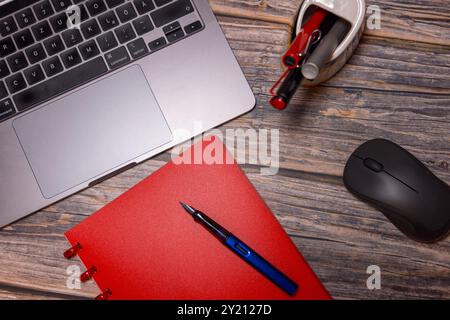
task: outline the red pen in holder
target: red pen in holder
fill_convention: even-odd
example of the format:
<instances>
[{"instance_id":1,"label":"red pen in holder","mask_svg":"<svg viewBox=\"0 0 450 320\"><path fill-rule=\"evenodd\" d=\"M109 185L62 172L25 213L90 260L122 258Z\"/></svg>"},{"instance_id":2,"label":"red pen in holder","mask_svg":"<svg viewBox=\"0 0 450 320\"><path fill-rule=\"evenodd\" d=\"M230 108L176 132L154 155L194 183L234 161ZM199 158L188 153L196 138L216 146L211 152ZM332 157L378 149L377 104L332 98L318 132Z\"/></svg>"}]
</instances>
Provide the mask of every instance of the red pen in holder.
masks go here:
<instances>
[{"instance_id":1,"label":"red pen in holder","mask_svg":"<svg viewBox=\"0 0 450 320\"><path fill-rule=\"evenodd\" d=\"M321 25L328 13L322 9L317 9L312 15L301 31L292 43L289 48L284 55L282 59L283 64L289 69L292 69L300 65L312 41L314 41L315 31L319 29Z\"/></svg>"},{"instance_id":2,"label":"red pen in holder","mask_svg":"<svg viewBox=\"0 0 450 320\"><path fill-rule=\"evenodd\" d=\"M300 84L302 77L300 70L301 66L305 59L311 46L320 36L320 26L323 22L328 14L328 12L318 7L317 10L312 13L309 19L282 58L283 65L285 65L287 69L271 89L270 93L273 96L270 102L273 107L280 110L284 110Z\"/></svg>"}]
</instances>

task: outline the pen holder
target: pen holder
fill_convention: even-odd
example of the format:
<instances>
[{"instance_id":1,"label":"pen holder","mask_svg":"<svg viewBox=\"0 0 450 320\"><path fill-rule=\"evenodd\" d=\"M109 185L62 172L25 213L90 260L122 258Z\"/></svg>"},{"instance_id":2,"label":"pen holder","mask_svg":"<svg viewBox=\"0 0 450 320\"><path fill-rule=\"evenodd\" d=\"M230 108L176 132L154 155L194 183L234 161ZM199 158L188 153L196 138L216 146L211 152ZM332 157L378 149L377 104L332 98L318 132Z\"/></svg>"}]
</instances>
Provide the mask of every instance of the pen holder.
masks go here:
<instances>
[{"instance_id":1,"label":"pen holder","mask_svg":"<svg viewBox=\"0 0 450 320\"><path fill-rule=\"evenodd\" d=\"M325 65L321 68L317 77L313 80L303 79L301 85L305 87L312 87L328 80L336 74L347 62L353 54L359 43L365 27L365 15L366 9L365 0L305 0L299 12L296 25L296 34L300 34L305 22L312 12L319 8L331 13L337 17L342 19L349 23L349 27L347 33L334 52L332 56Z\"/></svg>"}]
</instances>

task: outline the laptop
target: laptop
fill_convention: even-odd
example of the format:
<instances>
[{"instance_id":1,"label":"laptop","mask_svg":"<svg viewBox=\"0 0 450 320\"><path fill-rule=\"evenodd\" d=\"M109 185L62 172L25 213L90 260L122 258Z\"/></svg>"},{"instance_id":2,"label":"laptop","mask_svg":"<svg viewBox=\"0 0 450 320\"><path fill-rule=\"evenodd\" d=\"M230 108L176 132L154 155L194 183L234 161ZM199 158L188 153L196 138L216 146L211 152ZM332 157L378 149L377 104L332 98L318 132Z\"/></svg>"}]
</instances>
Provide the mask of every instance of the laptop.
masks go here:
<instances>
[{"instance_id":1,"label":"laptop","mask_svg":"<svg viewBox=\"0 0 450 320\"><path fill-rule=\"evenodd\" d=\"M0 227L12 222L105 179L193 137L251 110L255 104L255 98L228 44L207 0L64 0L2 0L0 4Z\"/></svg>"}]
</instances>

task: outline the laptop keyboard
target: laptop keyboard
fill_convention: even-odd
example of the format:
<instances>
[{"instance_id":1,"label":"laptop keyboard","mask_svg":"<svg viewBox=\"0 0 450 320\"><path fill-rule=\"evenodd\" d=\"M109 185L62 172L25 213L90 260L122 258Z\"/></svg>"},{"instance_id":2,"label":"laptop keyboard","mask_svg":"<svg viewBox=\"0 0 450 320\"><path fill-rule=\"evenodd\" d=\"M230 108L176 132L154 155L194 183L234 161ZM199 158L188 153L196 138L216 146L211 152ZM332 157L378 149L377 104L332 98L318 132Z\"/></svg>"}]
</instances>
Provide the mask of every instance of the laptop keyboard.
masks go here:
<instances>
[{"instance_id":1,"label":"laptop keyboard","mask_svg":"<svg viewBox=\"0 0 450 320\"><path fill-rule=\"evenodd\" d=\"M114 0L41 0L0 20L0 122L38 105L61 94L161 49L203 29L203 24L191 0L136 0L132 1ZM67 28L68 15L66 11L72 4L79 7L81 24L79 28Z\"/></svg>"}]
</instances>

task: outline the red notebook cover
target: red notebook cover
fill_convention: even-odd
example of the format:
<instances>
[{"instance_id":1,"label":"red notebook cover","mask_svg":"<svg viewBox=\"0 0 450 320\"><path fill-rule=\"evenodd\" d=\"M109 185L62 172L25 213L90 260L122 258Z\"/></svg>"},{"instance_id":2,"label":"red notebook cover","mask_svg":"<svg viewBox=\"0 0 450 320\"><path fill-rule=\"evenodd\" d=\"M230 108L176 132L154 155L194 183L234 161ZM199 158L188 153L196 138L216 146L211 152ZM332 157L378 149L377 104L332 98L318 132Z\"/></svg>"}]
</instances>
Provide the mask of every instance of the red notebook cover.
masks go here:
<instances>
[{"instance_id":1,"label":"red notebook cover","mask_svg":"<svg viewBox=\"0 0 450 320\"><path fill-rule=\"evenodd\" d=\"M258 193L237 164L177 164L170 162L112 202L70 230L65 234L72 246L81 245L78 255L87 268L95 267L94 279L102 292L110 292L109 299L264 299L330 299L329 295ZM202 211L241 239L300 286L297 293L291 297L237 256L188 215L178 202L183 201ZM210 142L203 142L187 151L194 155L194 150L224 150L223 144L216 138ZM226 158L226 150L222 159Z\"/></svg>"}]
</instances>

